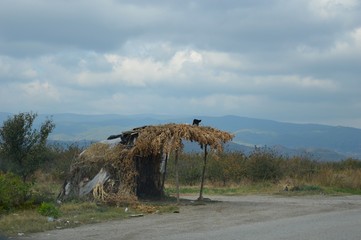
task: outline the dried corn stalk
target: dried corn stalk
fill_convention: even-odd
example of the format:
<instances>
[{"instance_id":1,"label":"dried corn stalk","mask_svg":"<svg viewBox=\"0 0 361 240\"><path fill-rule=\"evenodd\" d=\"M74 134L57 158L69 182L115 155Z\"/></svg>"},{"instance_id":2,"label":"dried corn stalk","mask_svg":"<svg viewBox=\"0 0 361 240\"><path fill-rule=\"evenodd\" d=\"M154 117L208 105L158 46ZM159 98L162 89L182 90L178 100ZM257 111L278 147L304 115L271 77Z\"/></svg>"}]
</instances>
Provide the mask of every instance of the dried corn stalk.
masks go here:
<instances>
[{"instance_id":1,"label":"dried corn stalk","mask_svg":"<svg viewBox=\"0 0 361 240\"><path fill-rule=\"evenodd\" d=\"M219 152L223 150L223 144L233 139L233 135L223 131L210 127L189 125L187 124L163 124L165 125L149 126L134 129L123 133L126 142L122 144L112 145L101 143L96 143L92 145L81 154L72 166L72 185L75 186L80 183L85 175L95 172L104 167L112 176L113 182L108 181L103 186L96 186L93 190L93 197L104 202L113 202L136 199L135 195L137 171L135 165L135 159L141 159L141 161L147 161L147 159L153 159L160 156L164 153L170 153L174 151L182 151L183 147L182 140L194 142L198 142L202 148L207 145L212 151Z\"/></svg>"}]
</instances>

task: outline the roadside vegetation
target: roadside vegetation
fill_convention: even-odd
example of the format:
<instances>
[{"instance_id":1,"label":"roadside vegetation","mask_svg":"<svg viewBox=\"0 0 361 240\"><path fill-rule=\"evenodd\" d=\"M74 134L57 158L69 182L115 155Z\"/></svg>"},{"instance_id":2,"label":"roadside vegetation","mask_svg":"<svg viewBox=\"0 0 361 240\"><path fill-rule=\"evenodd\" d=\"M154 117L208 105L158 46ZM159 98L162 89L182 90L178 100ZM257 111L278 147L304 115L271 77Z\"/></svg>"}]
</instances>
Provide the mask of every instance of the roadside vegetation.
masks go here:
<instances>
[{"instance_id":1,"label":"roadside vegetation","mask_svg":"<svg viewBox=\"0 0 361 240\"><path fill-rule=\"evenodd\" d=\"M46 139L56 125L49 119L40 126L40 130L36 130L33 125L37 114L24 114L9 119L1 126L0 137L0 234L13 236L48 230L75 227L79 225L154 213L177 212L178 208L173 197L175 193L175 175L174 160L171 155L168 164L165 191L166 195L164 201L152 201L133 203L125 203L115 206L110 206L93 202L72 201L59 204L56 200L57 195L73 161L83 149L76 144L66 146L54 144L50 145L46 144ZM235 195L258 194L305 195L312 194L361 194L361 160L349 158L339 162L321 162L313 160L311 156L283 156L268 147L256 148L249 156L239 152L230 152L217 155L210 154L208 158L204 191L204 195ZM179 167L180 193L184 195L199 195L199 187L203 165L203 153L180 153L179 160Z\"/></svg>"},{"instance_id":2,"label":"roadside vegetation","mask_svg":"<svg viewBox=\"0 0 361 240\"><path fill-rule=\"evenodd\" d=\"M270 148L264 147L262 148L255 148L253 152L248 156L240 152L223 153L219 156L211 156L207 164L206 181L207 185L204 193L213 194L239 195L252 193L289 194L361 194L361 160L349 158L338 162L322 162L313 160L311 156L296 156L288 157L282 156ZM181 193L193 193L197 192L202 167L203 167L202 154L193 153L191 154L183 154L180 158L179 178L181 183ZM168 169L168 176L169 192L173 194L174 188L172 187L174 180L174 166L171 158Z\"/></svg>"}]
</instances>

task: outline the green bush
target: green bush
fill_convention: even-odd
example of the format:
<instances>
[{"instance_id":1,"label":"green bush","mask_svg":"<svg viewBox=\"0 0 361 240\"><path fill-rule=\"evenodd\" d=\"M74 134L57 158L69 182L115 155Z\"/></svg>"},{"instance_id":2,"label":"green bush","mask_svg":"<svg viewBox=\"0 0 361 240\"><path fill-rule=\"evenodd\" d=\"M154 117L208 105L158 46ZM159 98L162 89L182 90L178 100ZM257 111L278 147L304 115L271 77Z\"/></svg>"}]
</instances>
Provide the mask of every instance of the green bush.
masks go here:
<instances>
[{"instance_id":1,"label":"green bush","mask_svg":"<svg viewBox=\"0 0 361 240\"><path fill-rule=\"evenodd\" d=\"M0 149L1 154L4 158L5 164L1 167L6 167L6 171L15 173L20 176L25 183L31 175L42 165L45 160L44 155L44 149L46 148L47 138L56 125L49 119L40 125L40 129L36 129L33 125L37 116L37 114L31 112L29 113L20 113L9 118L5 121L0 129Z\"/></svg>"},{"instance_id":2,"label":"green bush","mask_svg":"<svg viewBox=\"0 0 361 240\"><path fill-rule=\"evenodd\" d=\"M230 153L223 153L218 156L210 157L208 163L206 172L209 180L213 183L222 183L224 186L229 183L239 183L243 179L244 179L246 175L245 170L246 157L243 153L239 152L232 152Z\"/></svg>"},{"instance_id":3,"label":"green bush","mask_svg":"<svg viewBox=\"0 0 361 240\"><path fill-rule=\"evenodd\" d=\"M273 151L267 148L256 148L251 154L248 158L246 166L246 173L249 178L254 181L277 180L281 179L283 175L281 168L282 157L278 155Z\"/></svg>"},{"instance_id":4,"label":"green bush","mask_svg":"<svg viewBox=\"0 0 361 240\"><path fill-rule=\"evenodd\" d=\"M303 184L307 183L311 185L322 186L334 186L357 190L361 190L361 160L353 159L348 159L338 162L322 162L312 159L312 156L307 155L293 156L282 156L276 150L265 147L259 148L256 147L249 156L241 152L226 152L215 155L209 154L207 158L207 165L205 179L207 183L226 186L230 184L242 184L245 182L277 182L281 180L287 180L291 179ZM191 153L181 153L179 156L179 178L180 184L187 185L198 185L201 180L202 169L204 161L204 156L202 152L195 152ZM167 181L173 183L175 178L174 156L171 156L168 162L167 173Z\"/></svg>"},{"instance_id":5,"label":"green bush","mask_svg":"<svg viewBox=\"0 0 361 240\"><path fill-rule=\"evenodd\" d=\"M41 215L50 217L57 218L60 216L60 212L59 210L54 204L50 203L43 202L40 206L39 205L38 211Z\"/></svg>"},{"instance_id":6,"label":"green bush","mask_svg":"<svg viewBox=\"0 0 361 240\"><path fill-rule=\"evenodd\" d=\"M347 159L340 162L333 163L335 169L343 170L350 169L361 169L361 161L356 159L350 158Z\"/></svg>"},{"instance_id":7,"label":"green bush","mask_svg":"<svg viewBox=\"0 0 361 240\"><path fill-rule=\"evenodd\" d=\"M40 170L47 173L51 175L54 180L58 180L62 181L66 178L71 165L76 157L84 150L75 143L68 146L63 146L58 144L48 145L44 154L47 160Z\"/></svg>"},{"instance_id":8,"label":"green bush","mask_svg":"<svg viewBox=\"0 0 361 240\"><path fill-rule=\"evenodd\" d=\"M319 171L319 169L322 164L322 163L317 162L309 157L307 156L294 156L283 160L281 164L281 168L284 174L284 176L289 177L294 179L298 179L306 181L310 181Z\"/></svg>"},{"instance_id":9,"label":"green bush","mask_svg":"<svg viewBox=\"0 0 361 240\"><path fill-rule=\"evenodd\" d=\"M203 162L202 155L196 154L181 154L179 158L179 179L181 184L190 185L192 185L199 184L201 177Z\"/></svg>"},{"instance_id":10,"label":"green bush","mask_svg":"<svg viewBox=\"0 0 361 240\"><path fill-rule=\"evenodd\" d=\"M26 204L26 202L30 194L30 184L24 183L20 177L12 173L7 173L5 174L0 172L0 212L5 210L5 211L20 207Z\"/></svg>"}]
</instances>

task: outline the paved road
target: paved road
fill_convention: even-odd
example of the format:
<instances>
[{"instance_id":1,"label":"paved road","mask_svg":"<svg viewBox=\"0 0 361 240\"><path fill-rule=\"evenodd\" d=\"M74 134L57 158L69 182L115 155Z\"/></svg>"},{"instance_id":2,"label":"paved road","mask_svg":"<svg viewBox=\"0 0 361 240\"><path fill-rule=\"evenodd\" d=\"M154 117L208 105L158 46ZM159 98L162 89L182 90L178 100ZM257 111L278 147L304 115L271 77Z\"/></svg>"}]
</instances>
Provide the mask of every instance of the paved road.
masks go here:
<instances>
[{"instance_id":1,"label":"paved road","mask_svg":"<svg viewBox=\"0 0 361 240\"><path fill-rule=\"evenodd\" d=\"M84 226L78 228L59 230L22 237L21 239L35 240L103 240L136 239L178 240L189 239L243 239L250 240L263 239L274 240L286 239L299 240L304 239L311 240L315 239L336 240L361 240L361 196L330 197L326 196L292 197L258 196L224 197L211 197L218 201L198 206L189 205L181 207L180 213L159 215L159 214L148 215L144 217Z\"/></svg>"}]
</instances>

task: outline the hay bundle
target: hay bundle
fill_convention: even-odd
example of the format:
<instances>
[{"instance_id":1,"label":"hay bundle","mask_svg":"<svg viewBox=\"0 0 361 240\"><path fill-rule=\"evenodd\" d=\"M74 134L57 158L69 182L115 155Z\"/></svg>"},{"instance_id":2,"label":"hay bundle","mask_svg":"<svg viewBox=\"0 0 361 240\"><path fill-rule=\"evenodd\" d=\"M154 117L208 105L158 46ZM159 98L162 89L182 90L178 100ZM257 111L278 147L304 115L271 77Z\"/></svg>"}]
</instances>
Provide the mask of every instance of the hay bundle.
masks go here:
<instances>
[{"instance_id":1,"label":"hay bundle","mask_svg":"<svg viewBox=\"0 0 361 240\"><path fill-rule=\"evenodd\" d=\"M233 135L223 131L214 128L184 124L164 124L166 125L150 126L146 127L140 131L136 142L134 146L134 152L141 155L155 155L163 152L168 153L175 150L182 150L183 148L182 140L194 142L198 142L202 147L206 145L210 146L211 149L215 151L223 151L223 144L233 139Z\"/></svg>"}]
</instances>

